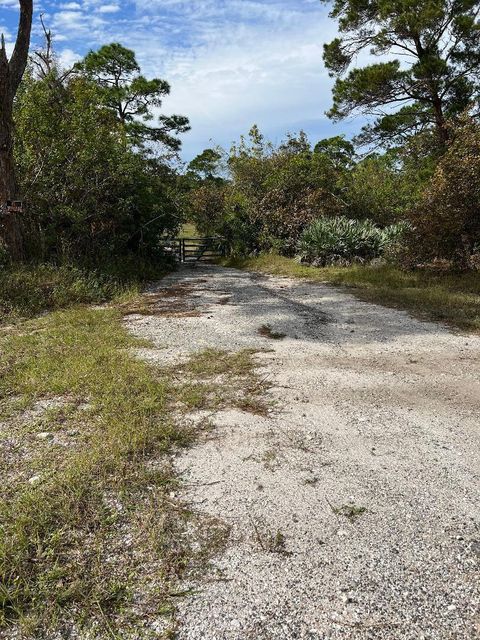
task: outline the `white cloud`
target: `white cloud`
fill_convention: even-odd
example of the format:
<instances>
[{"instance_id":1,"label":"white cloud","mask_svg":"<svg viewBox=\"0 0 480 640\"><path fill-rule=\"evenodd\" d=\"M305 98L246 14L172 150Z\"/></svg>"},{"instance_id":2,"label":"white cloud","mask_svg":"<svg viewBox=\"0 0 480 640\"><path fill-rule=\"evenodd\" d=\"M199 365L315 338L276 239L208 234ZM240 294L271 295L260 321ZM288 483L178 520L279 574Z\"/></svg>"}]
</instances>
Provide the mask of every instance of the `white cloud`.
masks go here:
<instances>
[{"instance_id":1,"label":"white cloud","mask_svg":"<svg viewBox=\"0 0 480 640\"><path fill-rule=\"evenodd\" d=\"M99 13L106 14L116 13L120 11L120 6L117 4L106 4L98 7L96 11Z\"/></svg>"},{"instance_id":2,"label":"white cloud","mask_svg":"<svg viewBox=\"0 0 480 640\"><path fill-rule=\"evenodd\" d=\"M82 59L82 55L72 50L67 48L68 49L63 49L59 57L59 63L62 69L71 69L75 63Z\"/></svg>"},{"instance_id":3,"label":"white cloud","mask_svg":"<svg viewBox=\"0 0 480 640\"><path fill-rule=\"evenodd\" d=\"M9 29L6 27L0 24L0 34L2 34L4 36L6 43L13 41L13 36Z\"/></svg>"},{"instance_id":4,"label":"white cloud","mask_svg":"<svg viewBox=\"0 0 480 640\"><path fill-rule=\"evenodd\" d=\"M269 136L277 140L288 131L297 131L303 128L314 138L328 136L332 126L324 114L331 101L331 82L322 63L323 42L328 41L335 35L334 25L327 22L322 11L305 14L287 11L288 19L283 15L277 17L278 7L270 7L277 19L253 23L237 22L222 26L220 30L209 31L202 26L198 46L170 53L167 60L160 60L151 55L151 50L141 46L137 51L145 69L152 75L164 75L172 85L172 94L165 103L165 111L185 114L191 119L192 131L184 136L184 156L190 157L213 142L227 146L255 123ZM245 2L244 11L260 10L259 3Z\"/></svg>"},{"instance_id":5,"label":"white cloud","mask_svg":"<svg viewBox=\"0 0 480 640\"><path fill-rule=\"evenodd\" d=\"M58 12L55 14L53 23L55 28L59 30L65 30L75 34L83 31L86 27L84 19L84 15L82 11L70 9L66 9Z\"/></svg>"},{"instance_id":6,"label":"white cloud","mask_svg":"<svg viewBox=\"0 0 480 640\"><path fill-rule=\"evenodd\" d=\"M227 146L250 128L255 121L268 136L278 139L286 132L305 129L314 139L352 129L352 124L335 129L324 114L331 101L331 82L322 63L322 45L335 37L335 24L327 18L327 9L317 0L164 0L134 0L136 9L133 14L112 9L126 6L115 1L106 4L98 0L83 0L83 9L64 8L54 14L53 23L55 31L70 40L67 57L72 54L72 48L86 50L115 40L135 50L143 71L149 76L163 77L171 83L173 93L165 101L163 113L182 113L190 118L193 130L184 136L184 155L188 158L210 144L210 139Z\"/></svg>"},{"instance_id":7,"label":"white cloud","mask_svg":"<svg viewBox=\"0 0 480 640\"><path fill-rule=\"evenodd\" d=\"M103 17L81 10L74 10L69 9L56 12L53 16L51 24L55 33L61 36L66 36L71 43L80 40L84 43L90 43L99 42L104 43L104 39L106 35L106 23Z\"/></svg>"}]
</instances>

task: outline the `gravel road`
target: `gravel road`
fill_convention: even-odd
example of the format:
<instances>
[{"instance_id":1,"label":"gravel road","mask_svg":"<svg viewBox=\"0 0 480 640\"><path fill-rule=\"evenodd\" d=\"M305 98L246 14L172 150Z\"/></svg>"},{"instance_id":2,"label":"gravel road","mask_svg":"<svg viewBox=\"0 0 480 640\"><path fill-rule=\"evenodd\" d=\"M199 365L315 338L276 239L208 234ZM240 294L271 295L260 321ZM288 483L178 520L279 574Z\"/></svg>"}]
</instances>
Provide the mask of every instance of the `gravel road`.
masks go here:
<instances>
[{"instance_id":1,"label":"gravel road","mask_svg":"<svg viewBox=\"0 0 480 640\"><path fill-rule=\"evenodd\" d=\"M158 315L129 317L128 325L135 334L153 341L153 349L142 349L141 356L162 364L183 358L190 353L212 347L234 351L246 348L269 349L259 355L263 374L269 376L275 408L267 418L231 409L214 415L215 435L176 457L178 471L186 481L183 498L195 508L232 526L226 549L213 558L203 579L188 585L195 591L179 603L179 640L279 640L304 639L472 640L480 637L480 337L456 335L442 326L413 319L405 312L365 303L338 289L316 283L260 275L208 265L182 269L159 283L157 291L170 286L177 314ZM274 341L257 333L263 324L287 336ZM189 293L176 300L174 292L179 283Z\"/></svg>"}]
</instances>

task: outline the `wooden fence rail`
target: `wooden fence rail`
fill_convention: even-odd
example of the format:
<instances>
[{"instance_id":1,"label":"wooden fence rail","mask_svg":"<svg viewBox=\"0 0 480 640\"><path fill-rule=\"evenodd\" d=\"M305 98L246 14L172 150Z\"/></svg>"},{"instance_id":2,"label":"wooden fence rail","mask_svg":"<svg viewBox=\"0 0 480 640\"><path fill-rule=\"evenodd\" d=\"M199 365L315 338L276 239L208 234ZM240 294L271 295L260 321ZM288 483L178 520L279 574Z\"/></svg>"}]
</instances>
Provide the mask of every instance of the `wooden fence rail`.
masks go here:
<instances>
[{"instance_id":1,"label":"wooden fence rail","mask_svg":"<svg viewBox=\"0 0 480 640\"><path fill-rule=\"evenodd\" d=\"M164 250L174 254L177 261L183 263L195 263L199 261L206 261L225 256L226 248L226 244L224 238L212 237L200 237L196 238L177 238L163 242Z\"/></svg>"}]
</instances>

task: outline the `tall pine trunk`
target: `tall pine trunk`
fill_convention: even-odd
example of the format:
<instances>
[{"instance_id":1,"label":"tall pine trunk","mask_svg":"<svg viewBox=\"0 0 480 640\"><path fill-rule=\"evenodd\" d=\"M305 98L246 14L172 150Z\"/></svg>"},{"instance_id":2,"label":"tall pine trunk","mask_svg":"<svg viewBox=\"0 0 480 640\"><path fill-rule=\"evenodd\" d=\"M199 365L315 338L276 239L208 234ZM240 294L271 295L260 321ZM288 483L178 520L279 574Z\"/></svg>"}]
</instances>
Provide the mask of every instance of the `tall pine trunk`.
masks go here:
<instances>
[{"instance_id":1,"label":"tall pine trunk","mask_svg":"<svg viewBox=\"0 0 480 640\"><path fill-rule=\"evenodd\" d=\"M22 256L22 239L20 229L20 222L17 214L7 210L6 205L8 201L16 200L18 196L15 174L13 147L13 119L12 114L13 98L9 84L8 61L2 47L0 63L0 199L1 207L0 231L3 242L13 260L19 260Z\"/></svg>"},{"instance_id":2,"label":"tall pine trunk","mask_svg":"<svg viewBox=\"0 0 480 640\"><path fill-rule=\"evenodd\" d=\"M19 199L19 195L16 180L13 147L13 102L27 64L32 20L33 0L20 0L20 14L18 31L15 48L9 61L7 57L3 34L1 39L0 56L0 218L0 236L13 260L19 260L22 256L22 238L19 214L7 211L7 202Z\"/></svg>"}]
</instances>

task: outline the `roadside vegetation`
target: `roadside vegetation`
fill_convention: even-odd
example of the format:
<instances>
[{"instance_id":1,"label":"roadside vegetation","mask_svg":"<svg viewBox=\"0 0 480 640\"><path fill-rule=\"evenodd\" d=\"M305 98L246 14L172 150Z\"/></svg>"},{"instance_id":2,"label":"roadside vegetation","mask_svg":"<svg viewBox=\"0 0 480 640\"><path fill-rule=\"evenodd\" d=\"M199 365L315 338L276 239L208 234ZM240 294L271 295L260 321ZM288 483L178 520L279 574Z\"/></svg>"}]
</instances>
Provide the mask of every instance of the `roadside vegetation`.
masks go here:
<instances>
[{"instance_id":1,"label":"roadside vegetation","mask_svg":"<svg viewBox=\"0 0 480 640\"><path fill-rule=\"evenodd\" d=\"M255 127L250 133L249 144L245 141L226 158L231 177L221 183L206 179L191 195L191 215L197 227L206 233L222 235L231 246L228 264L348 286L358 296L370 301L406 309L421 317L441 321L467 331L478 331L480 327L480 190L480 126L472 119L463 115L450 129L451 138L444 153L434 161L433 151L415 156L412 145L424 144L425 140L411 140L407 148L391 150L384 155L357 159L352 146L341 138L323 141L313 148L305 137L289 138L276 148L266 141ZM383 205L378 209L373 205L378 195ZM207 192L213 192L216 196L205 199Z\"/></svg>"},{"instance_id":2,"label":"roadside vegetation","mask_svg":"<svg viewBox=\"0 0 480 640\"><path fill-rule=\"evenodd\" d=\"M339 36L324 46L324 64L335 80L332 107L327 115L336 123L356 114L366 115L369 121L352 141L341 135L312 142L303 131L287 134L279 144L272 144L255 125L229 149L207 149L191 162L185 177L189 185L187 202L190 220L205 234L223 236L237 264L348 285L366 299L405 308L468 330L479 330L480 231L480 127L478 119L480 84L475 70L480 62L480 34L475 3L454 4L438 0L425 9L422 3L382 3L330 2L331 16L338 24ZM351 67L358 53L365 50L378 59L363 67Z\"/></svg>"},{"instance_id":3,"label":"roadside vegetation","mask_svg":"<svg viewBox=\"0 0 480 640\"><path fill-rule=\"evenodd\" d=\"M0 550L1 585L0 618L3 624L17 620L26 636L35 636L43 630L81 625L83 618L105 635L114 623L112 616L120 611L143 579L139 563L145 543L142 520L157 521L157 555L152 547L147 553L158 556L152 567L153 597L159 607L165 606L168 591L165 555L158 552L169 525L154 513L163 514L165 493L176 481L167 465L149 468L148 462L174 446L187 443L192 434L176 425L167 412L169 383L160 375L154 373L128 351L137 344L120 325L118 311L78 307L33 320L1 335L2 374L1 395L2 420L8 428L12 452L4 452L0 516L2 535ZM133 541L140 553L136 560L127 550Z\"/></svg>"},{"instance_id":4,"label":"roadside vegetation","mask_svg":"<svg viewBox=\"0 0 480 640\"><path fill-rule=\"evenodd\" d=\"M97 637L121 637L134 629L143 628L142 637L167 637L175 628L175 599L179 579L187 572L201 571L209 555L215 552L212 535L219 545L229 531L221 522L206 521L174 498L179 483L166 454L190 443L211 428L208 419L191 422L189 412L202 410L208 413L229 406L257 413L269 411L263 398L267 385L256 372L255 354L251 351L234 354L223 352L201 352L171 372L170 367L156 369L135 357L134 349L144 345L123 329L121 307L95 308L77 306L5 327L0 334L1 373L0 410L2 429L9 433L2 449L0 505L0 625L15 624L27 638L50 632L91 632Z\"/></svg>"},{"instance_id":5,"label":"roadside vegetation","mask_svg":"<svg viewBox=\"0 0 480 640\"><path fill-rule=\"evenodd\" d=\"M298 257L307 263L322 266L366 265L378 258L403 270L436 270L440 273L472 271L478 273L480 256L480 229L478 220L480 171L480 127L473 117L464 114L449 123L449 141L442 153L431 134L414 135L404 146L391 148L383 154L370 154L366 159L358 156L352 144L341 137L322 140L313 146L305 135L289 136L277 147L268 142L256 127L227 153L217 155L210 173L213 177L200 178L189 194L189 215L201 233L224 236L233 256L249 256L272 251L288 257ZM226 177L220 178L226 166Z\"/></svg>"},{"instance_id":6,"label":"roadside vegetation","mask_svg":"<svg viewBox=\"0 0 480 640\"><path fill-rule=\"evenodd\" d=\"M343 216L317 218L304 230L300 238L298 248L299 256L302 261L318 266L335 263L347 265L356 260L369 261L381 257L387 252L399 245L408 228L406 223L398 223L381 228L367 219L363 220L350 219Z\"/></svg>"},{"instance_id":7,"label":"roadside vegetation","mask_svg":"<svg viewBox=\"0 0 480 640\"><path fill-rule=\"evenodd\" d=\"M99 304L118 296L126 295L130 291L134 294L138 289L140 279L123 280L92 270L88 270L72 266L58 266L46 264L38 265L21 265L0 271L0 322L10 322L24 318L32 317L44 311L62 309L74 304Z\"/></svg>"}]
</instances>

